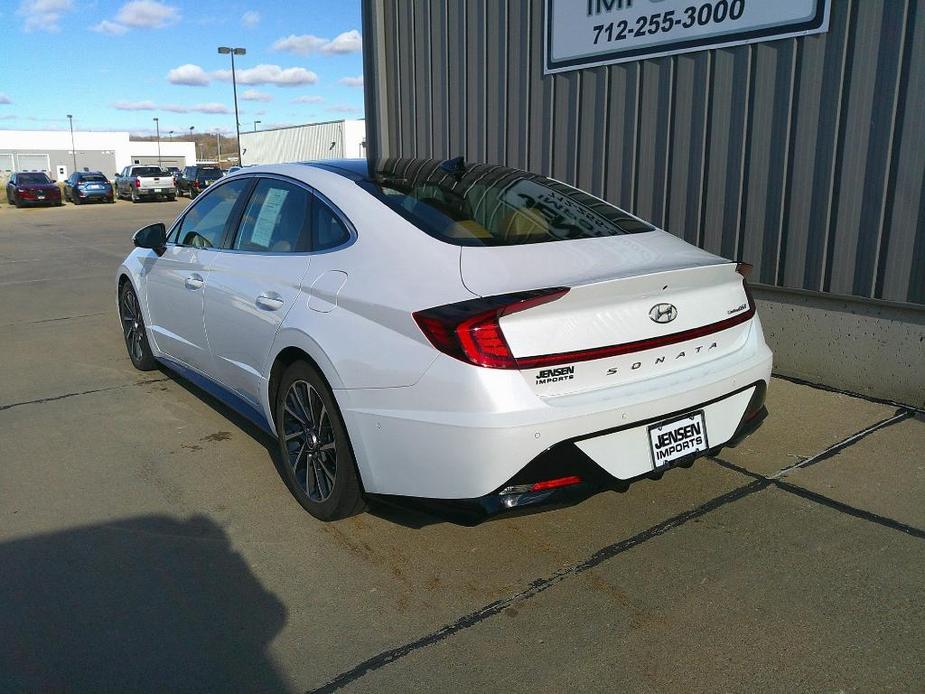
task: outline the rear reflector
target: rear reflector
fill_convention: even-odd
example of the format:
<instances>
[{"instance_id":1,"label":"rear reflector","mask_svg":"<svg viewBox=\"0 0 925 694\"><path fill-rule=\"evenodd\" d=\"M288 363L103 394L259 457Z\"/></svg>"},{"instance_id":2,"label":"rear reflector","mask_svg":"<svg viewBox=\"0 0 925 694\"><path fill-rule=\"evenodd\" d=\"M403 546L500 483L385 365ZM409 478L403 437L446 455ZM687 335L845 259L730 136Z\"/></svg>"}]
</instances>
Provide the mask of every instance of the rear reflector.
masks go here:
<instances>
[{"instance_id":1,"label":"rear reflector","mask_svg":"<svg viewBox=\"0 0 925 694\"><path fill-rule=\"evenodd\" d=\"M500 317L554 301L567 293L568 288L551 288L475 299L415 312L413 317L424 334L437 349L450 356L471 364L488 368L511 369L522 368L512 353L499 324Z\"/></svg>"},{"instance_id":2,"label":"rear reflector","mask_svg":"<svg viewBox=\"0 0 925 694\"><path fill-rule=\"evenodd\" d=\"M500 495L519 494L550 490L580 484L582 481L579 476L568 476L529 484L515 485L506 487L499 492Z\"/></svg>"}]
</instances>

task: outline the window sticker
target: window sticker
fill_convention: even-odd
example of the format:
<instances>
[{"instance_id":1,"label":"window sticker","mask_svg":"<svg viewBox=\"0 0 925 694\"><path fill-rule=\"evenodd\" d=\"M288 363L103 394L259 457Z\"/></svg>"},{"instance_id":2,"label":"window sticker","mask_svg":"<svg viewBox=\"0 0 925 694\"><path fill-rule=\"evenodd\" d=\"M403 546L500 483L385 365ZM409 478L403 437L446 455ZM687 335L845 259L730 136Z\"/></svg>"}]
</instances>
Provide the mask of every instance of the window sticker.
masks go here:
<instances>
[{"instance_id":1,"label":"window sticker","mask_svg":"<svg viewBox=\"0 0 925 694\"><path fill-rule=\"evenodd\" d=\"M270 188L266 194L252 232L251 243L268 248L274 231L278 223L284 201L289 194L289 190L280 188Z\"/></svg>"}]
</instances>

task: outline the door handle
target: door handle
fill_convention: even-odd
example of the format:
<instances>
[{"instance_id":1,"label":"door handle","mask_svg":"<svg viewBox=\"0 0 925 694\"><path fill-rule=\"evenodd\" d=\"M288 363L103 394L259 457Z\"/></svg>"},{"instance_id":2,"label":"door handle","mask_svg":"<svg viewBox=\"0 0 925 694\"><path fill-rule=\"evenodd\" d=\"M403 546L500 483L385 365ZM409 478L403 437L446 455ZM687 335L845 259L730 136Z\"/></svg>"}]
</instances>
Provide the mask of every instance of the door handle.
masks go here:
<instances>
[{"instance_id":1,"label":"door handle","mask_svg":"<svg viewBox=\"0 0 925 694\"><path fill-rule=\"evenodd\" d=\"M274 292L268 292L260 295L256 298L256 302L257 306L263 309L273 311L277 310L283 306L284 300L279 295Z\"/></svg>"},{"instance_id":2,"label":"door handle","mask_svg":"<svg viewBox=\"0 0 925 694\"><path fill-rule=\"evenodd\" d=\"M199 289L203 286L204 282L202 277L198 274L194 273L194 274L186 278L185 283L186 288L191 290L195 290Z\"/></svg>"}]
</instances>

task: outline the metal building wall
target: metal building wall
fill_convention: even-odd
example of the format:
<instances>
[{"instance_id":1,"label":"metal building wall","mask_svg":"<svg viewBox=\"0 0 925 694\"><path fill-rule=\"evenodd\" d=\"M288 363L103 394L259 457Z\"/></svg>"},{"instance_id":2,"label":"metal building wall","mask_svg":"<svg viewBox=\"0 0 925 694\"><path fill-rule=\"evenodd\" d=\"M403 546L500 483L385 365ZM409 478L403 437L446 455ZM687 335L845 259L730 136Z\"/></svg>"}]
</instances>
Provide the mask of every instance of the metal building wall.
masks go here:
<instances>
[{"instance_id":1,"label":"metal building wall","mask_svg":"<svg viewBox=\"0 0 925 694\"><path fill-rule=\"evenodd\" d=\"M709 250L755 264L754 280L767 285L921 305L925 301L925 8L920 0L832 0L831 26L827 34L660 58L546 76L542 72L543 0L363 0L369 151L389 156L457 156L529 169L578 185Z\"/></svg>"},{"instance_id":2,"label":"metal building wall","mask_svg":"<svg viewBox=\"0 0 925 694\"><path fill-rule=\"evenodd\" d=\"M245 164L268 164L344 157L344 124L342 120L254 132L241 132L242 159Z\"/></svg>"}]
</instances>

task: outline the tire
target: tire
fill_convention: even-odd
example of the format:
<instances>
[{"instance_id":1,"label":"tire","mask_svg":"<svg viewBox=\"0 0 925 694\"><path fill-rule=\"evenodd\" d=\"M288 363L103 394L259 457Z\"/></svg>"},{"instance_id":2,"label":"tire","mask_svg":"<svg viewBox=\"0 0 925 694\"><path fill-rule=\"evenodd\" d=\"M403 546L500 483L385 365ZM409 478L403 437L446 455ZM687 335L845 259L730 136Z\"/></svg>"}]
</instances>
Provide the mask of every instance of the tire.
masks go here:
<instances>
[{"instance_id":1,"label":"tire","mask_svg":"<svg viewBox=\"0 0 925 694\"><path fill-rule=\"evenodd\" d=\"M176 200L176 196L174 195L170 196L167 196L167 200L171 202L173 202Z\"/></svg>"},{"instance_id":2,"label":"tire","mask_svg":"<svg viewBox=\"0 0 925 694\"><path fill-rule=\"evenodd\" d=\"M134 367L141 371L149 371L155 369L157 364L152 352L147 338L145 326L139 303L131 282L125 281L120 291L119 302L119 316L128 353Z\"/></svg>"},{"instance_id":3,"label":"tire","mask_svg":"<svg viewBox=\"0 0 925 694\"><path fill-rule=\"evenodd\" d=\"M130 194L130 198L132 202L133 203L137 203L140 201L140 197L138 196L136 188L132 188Z\"/></svg>"},{"instance_id":4,"label":"tire","mask_svg":"<svg viewBox=\"0 0 925 694\"><path fill-rule=\"evenodd\" d=\"M17 196L14 201L16 208L21 208L23 207L23 203L21 201Z\"/></svg>"},{"instance_id":5,"label":"tire","mask_svg":"<svg viewBox=\"0 0 925 694\"><path fill-rule=\"evenodd\" d=\"M75 205L79 205L82 204L78 197L76 196L72 196L71 200Z\"/></svg>"},{"instance_id":6,"label":"tire","mask_svg":"<svg viewBox=\"0 0 925 694\"><path fill-rule=\"evenodd\" d=\"M354 515L365 509L365 502L349 437L335 399L326 381L316 368L303 361L297 361L288 367L281 378L274 405L277 435L281 460L281 471L292 494L310 514L322 521L333 521Z\"/></svg>"}]
</instances>

